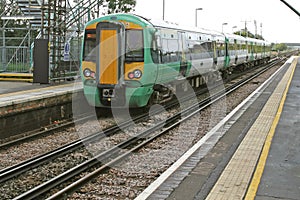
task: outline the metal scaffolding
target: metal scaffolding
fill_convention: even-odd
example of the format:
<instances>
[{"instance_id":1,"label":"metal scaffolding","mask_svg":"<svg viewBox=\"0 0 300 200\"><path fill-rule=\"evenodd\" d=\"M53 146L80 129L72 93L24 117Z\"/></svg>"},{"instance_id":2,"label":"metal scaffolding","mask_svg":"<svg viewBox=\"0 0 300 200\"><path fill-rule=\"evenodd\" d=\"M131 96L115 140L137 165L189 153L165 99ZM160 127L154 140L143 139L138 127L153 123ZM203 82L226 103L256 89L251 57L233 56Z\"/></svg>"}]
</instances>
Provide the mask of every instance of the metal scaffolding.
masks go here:
<instances>
[{"instance_id":1,"label":"metal scaffolding","mask_svg":"<svg viewBox=\"0 0 300 200\"><path fill-rule=\"evenodd\" d=\"M76 1L62 0L8 0L4 1L2 0L1 5L5 5L7 9L2 9L0 13L1 21L1 42L0 71L25 72L29 72L32 67L32 54L34 46L34 39L39 38L49 39L50 73L50 79L55 80L64 78L76 75L79 67L79 58L81 43L81 35L85 23L93 17L98 17L102 0L80 0ZM15 40L18 38L8 37L8 31L18 31L20 35L20 41ZM19 23L13 23L15 19ZM14 39L14 45L10 45Z\"/></svg>"}]
</instances>

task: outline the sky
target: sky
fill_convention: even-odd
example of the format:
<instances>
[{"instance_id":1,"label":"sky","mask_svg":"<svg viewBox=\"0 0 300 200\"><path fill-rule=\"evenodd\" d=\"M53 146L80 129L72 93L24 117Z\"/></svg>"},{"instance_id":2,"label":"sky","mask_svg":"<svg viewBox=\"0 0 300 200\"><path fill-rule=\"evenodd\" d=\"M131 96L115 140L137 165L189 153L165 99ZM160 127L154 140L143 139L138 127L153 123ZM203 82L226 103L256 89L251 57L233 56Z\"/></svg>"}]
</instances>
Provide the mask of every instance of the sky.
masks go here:
<instances>
[{"instance_id":1,"label":"sky","mask_svg":"<svg viewBox=\"0 0 300 200\"><path fill-rule=\"evenodd\" d=\"M245 27L245 21L247 21L247 27L250 32L255 33L255 29L258 34L262 34L267 41L276 43L289 42L295 42L300 43L300 17L282 2L279 0L137 0L137 2L134 13L152 19L163 19L163 1L165 1L165 20L187 26L195 26L196 8L203 8L197 11L197 21L198 27L219 31L221 32L223 27L224 32L229 33L239 30ZM300 13L300 0L284 0L288 3ZM254 21L257 21L257 30L255 28ZM227 25L222 25L223 23L227 23ZM238 28L232 28L236 26Z\"/></svg>"}]
</instances>

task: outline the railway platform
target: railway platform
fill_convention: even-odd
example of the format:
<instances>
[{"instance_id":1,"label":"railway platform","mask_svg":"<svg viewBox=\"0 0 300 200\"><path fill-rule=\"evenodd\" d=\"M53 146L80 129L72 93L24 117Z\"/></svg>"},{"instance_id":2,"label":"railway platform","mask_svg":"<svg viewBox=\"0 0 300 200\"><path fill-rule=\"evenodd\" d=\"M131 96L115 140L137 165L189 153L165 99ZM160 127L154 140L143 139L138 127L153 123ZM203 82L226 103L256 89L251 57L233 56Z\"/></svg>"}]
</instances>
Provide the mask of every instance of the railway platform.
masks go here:
<instances>
[{"instance_id":1,"label":"railway platform","mask_svg":"<svg viewBox=\"0 0 300 200\"><path fill-rule=\"evenodd\" d=\"M300 57L291 57L279 70L245 100L176 162L135 199L196 199L219 200L248 199L265 200L284 199L295 200L300 198L300 100Z\"/></svg>"},{"instance_id":2,"label":"railway platform","mask_svg":"<svg viewBox=\"0 0 300 200\"><path fill-rule=\"evenodd\" d=\"M54 122L70 118L72 115L72 103L74 96L78 95L78 101L82 101L83 97L82 93L82 85L83 84L69 81L54 85L50 84L35 84L27 82L22 82L0 81L0 139L13 135L17 135L24 132L33 130L50 125Z\"/></svg>"}]
</instances>

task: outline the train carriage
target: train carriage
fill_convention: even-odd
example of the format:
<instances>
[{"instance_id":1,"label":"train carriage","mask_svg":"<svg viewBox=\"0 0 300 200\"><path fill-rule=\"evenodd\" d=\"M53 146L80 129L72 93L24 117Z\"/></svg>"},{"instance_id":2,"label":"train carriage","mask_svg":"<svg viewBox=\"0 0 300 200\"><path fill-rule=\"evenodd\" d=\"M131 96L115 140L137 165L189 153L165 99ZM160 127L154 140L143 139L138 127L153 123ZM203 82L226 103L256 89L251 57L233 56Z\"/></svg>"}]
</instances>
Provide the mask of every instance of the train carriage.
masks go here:
<instances>
[{"instance_id":1,"label":"train carriage","mask_svg":"<svg viewBox=\"0 0 300 200\"><path fill-rule=\"evenodd\" d=\"M225 34L226 40L227 38L228 48L228 58L229 62L226 64L229 66L236 66L242 64L247 61L248 56L247 45L247 39L241 36L233 34Z\"/></svg>"},{"instance_id":2,"label":"train carriage","mask_svg":"<svg viewBox=\"0 0 300 200\"><path fill-rule=\"evenodd\" d=\"M176 87L181 84L183 80L188 80L192 82L192 86L199 86L207 82L210 78L219 76L219 72L226 73L230 68L258 58L267 55L262 52L266 50L263 46L265 41L253 40L248 40L240 36L232 35L225 35L221 33L204 29L184 27L179 25L162 21L147 20L142 17L130 14L112 14L91 21L86 25L85 30L81 63L81 70L85 95L88 101L92 106L101 107L142 107L147 105L151 101L158 103L163 102L171 98L176 91ZM254 46L259 43L261 48Z\"/></svg>"}]
</instances>

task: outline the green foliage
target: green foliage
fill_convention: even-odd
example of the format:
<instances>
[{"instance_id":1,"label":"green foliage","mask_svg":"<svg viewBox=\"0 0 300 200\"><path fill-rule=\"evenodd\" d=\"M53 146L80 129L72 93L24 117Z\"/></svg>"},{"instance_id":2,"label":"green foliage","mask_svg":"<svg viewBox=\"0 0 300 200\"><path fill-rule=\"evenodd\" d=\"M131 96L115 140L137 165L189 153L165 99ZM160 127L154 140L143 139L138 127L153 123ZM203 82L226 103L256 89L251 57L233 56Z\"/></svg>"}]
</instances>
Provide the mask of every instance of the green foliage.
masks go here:
<instances>
[{"instance_id":1,"label":"green foliage","mask_svg":"<svg viewBox=\"0 0 300 200\"><path fill-rule=\"evenodd\" d=\"M234 32L234 34L244 36L242 37L246 37L248 36L250 38L254 38L262 40L264 40L264 39L261 35L257 34L256 35L252 33L249 31L245 31L245 29L242 29L242 30Z\"/></svg>"},{"instance_id":2,"label":"green foliage","mask_svg":"<svg viewBox=\"0 0 300 200\"><path fill-rule=\"evenodd\" d=\"M272 50L275 51L284 51L288 49L288 46L284 43L279 43L275 44L272 44Z\"/></svg>"},{"instance_id":3,"label":"green foliage","mask_svg":"<svg viewBox=\"0 0 300 200\"><path fill-rule=\"evenodd\" d=\"M108 14L114 13L118 13L122 12L127 13L133 10L136 4L136 0L106 0L106 1L108 4Z\"/></svg>"}]
</instances>

